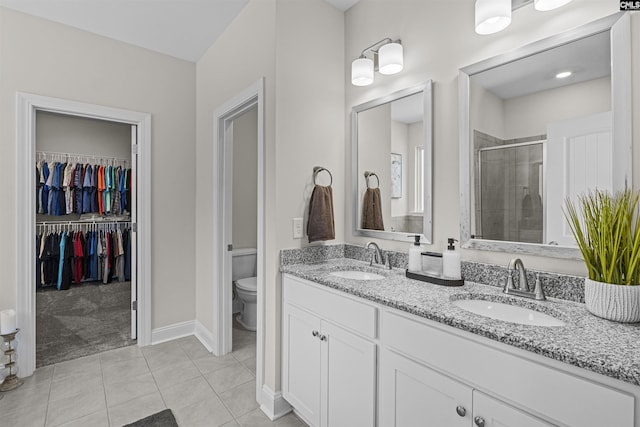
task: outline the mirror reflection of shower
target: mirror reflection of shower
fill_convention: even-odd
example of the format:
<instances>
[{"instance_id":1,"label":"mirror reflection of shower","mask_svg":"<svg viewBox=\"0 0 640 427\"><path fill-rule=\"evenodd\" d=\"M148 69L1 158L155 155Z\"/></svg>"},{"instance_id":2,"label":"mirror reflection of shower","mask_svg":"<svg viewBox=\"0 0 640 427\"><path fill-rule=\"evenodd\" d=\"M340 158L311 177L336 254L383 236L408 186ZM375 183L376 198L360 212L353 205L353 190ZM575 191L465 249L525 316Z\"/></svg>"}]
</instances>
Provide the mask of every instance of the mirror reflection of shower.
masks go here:
<instances>
[{"instance_id":1,"label":"mirror reflection of shower","mask_svg":"<svg viewBox=\"0 0 640 427\"><path fill-rule=\"evenodd\" d=\"M535 243L542 243L544 234L543 222L544 166L546 136L542 136L505 141L479 132L475 132L476 161L477 165L476 196L478 209L476 213L476 231L483 239Z\"/></svg>"}]
</instances>

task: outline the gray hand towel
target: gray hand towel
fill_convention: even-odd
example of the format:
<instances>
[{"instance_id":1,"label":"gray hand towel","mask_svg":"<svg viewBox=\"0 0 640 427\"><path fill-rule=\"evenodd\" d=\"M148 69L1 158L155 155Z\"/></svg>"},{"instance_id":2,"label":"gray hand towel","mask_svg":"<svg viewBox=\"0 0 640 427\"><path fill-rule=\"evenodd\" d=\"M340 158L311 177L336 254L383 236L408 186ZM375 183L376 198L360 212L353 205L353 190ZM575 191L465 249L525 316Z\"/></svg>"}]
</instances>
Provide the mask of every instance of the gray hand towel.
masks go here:
<instances>
[{"instance_id":1,"label":"gray hand towel","mask_svg":"<svg viewBox=\"0 0 640 427\"><path fill-rule=\"evenodd\" d=\"M310 199L309 210L309 214L307 226L307 234L310 243L315 241L330 240L335 239L335 230L333 204L332 190L331 186L325 186L315 185Z\"/></svg>"},{"instance_id":2,"label":"gray hand towel","mask_svg":"<svg viewBox=\"0 0 640 427\"><path fill-rule=\"evenodd\" d=\"M362 223L362 229L379 230L384 230L381 202L381 194L379 188L368 188L365 192L363 200Z\"/></svg>"}]
</instances>

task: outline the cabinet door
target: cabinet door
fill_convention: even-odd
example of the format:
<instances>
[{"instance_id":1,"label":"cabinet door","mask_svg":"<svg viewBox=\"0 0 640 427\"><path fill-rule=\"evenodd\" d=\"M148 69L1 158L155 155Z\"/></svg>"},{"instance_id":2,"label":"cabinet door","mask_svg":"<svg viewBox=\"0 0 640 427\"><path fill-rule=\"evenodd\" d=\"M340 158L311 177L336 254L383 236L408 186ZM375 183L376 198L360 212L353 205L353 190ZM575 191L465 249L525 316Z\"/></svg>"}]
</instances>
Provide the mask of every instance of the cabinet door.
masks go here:
<instances>
[{"instance_id":1,"label":"cabinet door","mask_svg":"<svg viewBox=\"0 0 640 427\"><path fill-rule=\"evenodd\" d=\"M420 426L441 427L469 427L472 423L471 419L472 411L472 389L427 367L384 348L381 353L380 368L380 385L379 392L380 426L391 427L416 427Z\"/></svg>"},{"instance_id":2,"label":"cabinet door","mask_svg":"<svg viewBox=\"0 0 640 427\"><path fill-rule=\"evenodd\" d=\"M318 426L320 418L320 388L321 342L318 337L320 332L320 320L309 313L285 303L283 318L283 396L300 414L303 418L314 426Z\"/></svg>"},{"instance_id":3,"label":"cabinet door","mask_svg":"<svg viewBox=\"0 0 640 427\"><path fill-rule=\"evenodd\" d=\"M473 390L473 412L474 426L481 427L550 427L554 425L547 423L532 415L517 409L505 403L476 390Z\"/></svg>"},{"instance_id":4,"label":"cabinet door","mask_svg":"<svg viewBox=\"0 0 640 427\"><path fill-rule=\"evenodd\" d=\"M322 427L346 427L375 426L376 398L376 345L335 325L323 321L321 333L322 351L322 388L321 423Z\"/></svg>"}]
</instances>

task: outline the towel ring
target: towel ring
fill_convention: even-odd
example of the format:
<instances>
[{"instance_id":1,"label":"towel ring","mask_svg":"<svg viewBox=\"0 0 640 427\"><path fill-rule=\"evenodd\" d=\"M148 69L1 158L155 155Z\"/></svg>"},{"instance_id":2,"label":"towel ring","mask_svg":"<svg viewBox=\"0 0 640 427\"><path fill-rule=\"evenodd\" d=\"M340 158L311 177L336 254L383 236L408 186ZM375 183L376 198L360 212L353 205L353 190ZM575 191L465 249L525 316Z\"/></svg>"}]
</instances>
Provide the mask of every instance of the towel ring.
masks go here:
<instances>
[{"instance_id":1,"label":"towel ring","mask_svg":"<svg viewBox=\"0 0 640 427\"><path fill-rule=\"evenodd\" d=\"M371 176L375 176L377 181L377 188L379 188L380 183L379 178L375 172L367 171L365 171L364 174L366 181L367 188L371 188L369 184L369 179Z\"/></svg>"},{"instance_id":2,"label":"towel ring","mask_svg":"<svg viewBox=\"0 0 640 427\"><path fill-rule=\"evenodd\" d=\"M316 165L313 169L313 179L314 185L317 185L316 180L317 175L318 175L320 172L325 171L329 174L330 180L329 186L333 185L332 184L332 176L331 172L327 169L323 167L317 166Z\"/></svg>"}]
</instances>

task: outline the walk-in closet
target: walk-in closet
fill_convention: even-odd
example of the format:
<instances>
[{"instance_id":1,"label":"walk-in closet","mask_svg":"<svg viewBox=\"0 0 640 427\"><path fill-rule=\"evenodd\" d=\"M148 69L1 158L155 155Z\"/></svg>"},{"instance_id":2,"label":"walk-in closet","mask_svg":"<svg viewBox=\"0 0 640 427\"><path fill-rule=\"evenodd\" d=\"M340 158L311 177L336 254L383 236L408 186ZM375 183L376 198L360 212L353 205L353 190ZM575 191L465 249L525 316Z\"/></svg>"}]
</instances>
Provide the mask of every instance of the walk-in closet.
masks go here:
<instances>
[{"instance_id":1,"label":"walk-in closet","mask_svg":"<svg viewBox=\"0 0 640 427\"><path fill-rule=\"evenodd\" d=\"M132 146L135 142L135 125L42 111L36 113L36 152L34 170L36 178L35 199L36 237L35 282L33 287L36 298L36 367L44 366L136 343L136 325L132 302L136 300L136 267L135 211L136 195Z\"/></svg>"}]
</instances>

